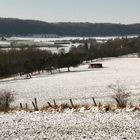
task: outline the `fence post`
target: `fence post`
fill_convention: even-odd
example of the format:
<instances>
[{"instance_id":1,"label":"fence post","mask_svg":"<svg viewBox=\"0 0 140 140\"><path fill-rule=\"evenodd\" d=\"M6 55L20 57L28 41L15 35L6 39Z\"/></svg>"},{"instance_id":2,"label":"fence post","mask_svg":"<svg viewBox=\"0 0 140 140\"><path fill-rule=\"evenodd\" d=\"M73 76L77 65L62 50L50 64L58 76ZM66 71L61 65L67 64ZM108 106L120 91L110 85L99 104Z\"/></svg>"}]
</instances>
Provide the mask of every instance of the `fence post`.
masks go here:
<instances>
[{"instance_id":1,"label":"fence post","mask_svg":"<svg viewBox=\"0 0 140 140\"><path fill-rule=\"evenodd\" d=\"M20 109L24 108L23 107L21 102L20 105Z\"/></svg>"},{"instance_id":2,"label":"fence post","mask_svg":"<svg viewBox=\"0 0 140 140\"><path fill-rule=\"evenodd\" d=\"M97 104L93 96L92 99L94 103L95 106L97 106Z\"/></svg>"},{"instance_id":3,"label":"fence post","mask_svg":"<svg viewBox=\"0 0 140 140\"><path fill-rule=\"evenodd\" d=\"M35 107L36 109L34 102L32 100L32 104L34 108L34 112L36 110Z\"/></svg>"},{"instance_id":4,"label":"fence post","mask_svg":"<svg viewBox=\"0 0 140 140\"><path fill-rule=\"evenodd\" d=\"M40 109L36 108L36 105L35 104L32 100L32 104L34 108L34 111L38 111Z\"/></svg>"},{"instance_id":5,"label":"fence post","mask_svg":"<svg viewBox=\"0 0 140 140\"><path fill-rule=\"evenodd\" d=\"M50 108L51 106L53 109L53 107L50 102L47 102Z\"/></svg>"},{"instance_id":6,"label":"fence post","mask_svg":"<svg viewBox=\"0 0 140 140\"><path fill-rule=\"evenodd\" d=\"M40 110L38 108L37 102L37 99L35 97L35 105L36 111Z\"/></svg>"},{"instance_id":7,"label":"fence post","mask_svg":"<svg viewBox=\"0 0 140 140\"><path fill-rule=\"evenodd\" d=\"M118 99L116 97L115 99L119 106L120 106L120 103Z\"/></svg>"},{"instance_id":8,"label":"fence post","mask_svg":"<svg viewBox=\"0 0 140 140\"><path fill-rule=\"evenodd\" d=\"M53 100L55 108L57 108L57 105L55 99Z\"/></svg>"},{"instance_id":9,"label":"fence post","mask_svg":"<svg viewBox=\"0 0 140 140\"><path fill-rule=\"evenodd\" d=\"M74 108L74 105L72 99L70 99L71 107Z\"/></svg>"}]
</instances>

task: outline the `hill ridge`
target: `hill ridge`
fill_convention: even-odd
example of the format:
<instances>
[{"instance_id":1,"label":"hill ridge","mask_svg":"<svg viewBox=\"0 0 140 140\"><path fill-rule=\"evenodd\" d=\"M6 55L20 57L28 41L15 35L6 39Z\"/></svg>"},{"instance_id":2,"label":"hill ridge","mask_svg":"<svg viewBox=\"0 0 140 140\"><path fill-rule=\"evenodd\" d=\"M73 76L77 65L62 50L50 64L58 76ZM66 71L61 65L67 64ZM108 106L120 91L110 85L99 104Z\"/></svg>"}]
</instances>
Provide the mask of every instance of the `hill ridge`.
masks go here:
<instances>
[{"instance_id":1,"label":"hill ridge","mask_svg":"<svg viewBox=\"0 0 140 140\"><path fill-rule=\"evenodd\" d=\"M0 18L0 34L3 35L19 35L38 34L55 34L61 36L111 36L116 35L114 36L121 35L139 35L140 33L140 23L128 24L107 23L99 23L81 22L57 22L51 23L43 21L38 20L34 20L26 19L28 20L23 19L13 18Z\"/></svg>"}]
</instances>

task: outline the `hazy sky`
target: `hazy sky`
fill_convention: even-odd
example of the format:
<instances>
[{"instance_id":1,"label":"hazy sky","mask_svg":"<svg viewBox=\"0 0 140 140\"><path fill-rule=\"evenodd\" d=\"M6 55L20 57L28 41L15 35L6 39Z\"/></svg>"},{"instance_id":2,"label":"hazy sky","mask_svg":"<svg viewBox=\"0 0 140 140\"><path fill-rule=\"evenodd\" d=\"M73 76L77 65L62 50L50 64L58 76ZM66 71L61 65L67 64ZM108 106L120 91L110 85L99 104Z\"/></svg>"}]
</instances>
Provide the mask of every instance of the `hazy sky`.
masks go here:
<instances>
[{"instance_id":1,"label":"hazy sky","mask_svg":"<svg viewBox=\"0 0 140 140\"><path fill-rule=\"evenodd\" d=\"M103 22L123 23L127 24L128 23L140 23L140 0L0 0L0 17L10 17L28 19L37 19L49 22L59 22L61 21L65 22L69 21L76 22L98 22L96 23Z\"/></svg>"}]
</instances>

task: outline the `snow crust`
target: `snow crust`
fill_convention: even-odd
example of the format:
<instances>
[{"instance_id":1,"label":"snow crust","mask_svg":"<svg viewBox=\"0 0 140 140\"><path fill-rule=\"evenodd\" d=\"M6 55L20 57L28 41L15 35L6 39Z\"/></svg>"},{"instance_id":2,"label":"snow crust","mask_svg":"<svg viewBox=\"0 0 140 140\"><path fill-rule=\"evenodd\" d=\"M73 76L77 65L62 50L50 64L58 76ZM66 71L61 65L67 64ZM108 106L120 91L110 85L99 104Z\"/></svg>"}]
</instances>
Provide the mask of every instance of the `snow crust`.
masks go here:
<instances>
[{"instance_id":1,"label":"snow crust","mask_svg":"<svg viewBox=\"0 0 140 140\"><path fill-rule=\"evenodd\" d=\"M140 113L138 112L126 112L116 113L110 112L106 113L102 112L84 112L80 113L76 112L54 113L37 112L31 113L21 112L17 112L13 114L0 114L0 139L3 140L85 140L121 140L125 139L132 140L139 140L140 138Z\"/></svg>"}]
</instances>

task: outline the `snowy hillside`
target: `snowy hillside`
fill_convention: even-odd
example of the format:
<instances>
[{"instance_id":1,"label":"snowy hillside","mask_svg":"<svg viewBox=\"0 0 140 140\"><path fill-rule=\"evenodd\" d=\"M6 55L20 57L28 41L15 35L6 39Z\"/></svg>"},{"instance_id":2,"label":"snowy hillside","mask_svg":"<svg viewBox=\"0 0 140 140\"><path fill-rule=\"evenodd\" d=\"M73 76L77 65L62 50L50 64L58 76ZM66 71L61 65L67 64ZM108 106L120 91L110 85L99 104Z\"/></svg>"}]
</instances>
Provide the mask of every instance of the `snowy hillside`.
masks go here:
<instances>
[{"instance_id":1,"label":"snowy hillside","mask_svg":"<svg viewBox=\"0 0 140 140\"><path fill-rule=\"evenodd\" d=\"M104 67L105 68L99 69L90 69L89 70L88 65L82 65L76 68L71 68L71 72L63 72L51 75L49 74L44 74L35 76L31 79L27 79L16 77L14 78L4 79L0 81L0 89L4 89L12 91L15 95L16 99L14 105L20 106L19 105L20 102L29 104L32 106L31 102L34 98L35 97L38 99L39 105L43 105L47 103L47 101L52 101L52 99L56 99L57 103L70 102L68 101L70 98L74 99L74 102L83 102L81 103L88 102L92 102L91 97L95 97L97 101L106 102L112 101L112 99L108 98L114 94L109 90L108 85L118 82L122 85L127 89L131 91L134 96L135 94L134 98L132 95L131 99L134 102L140 101L138 97L140 92L140 83L139 85L140 78L139 74L140 70L140 59L138 58L113 58L102 62Z\"/></svg>"}]
</instances>

